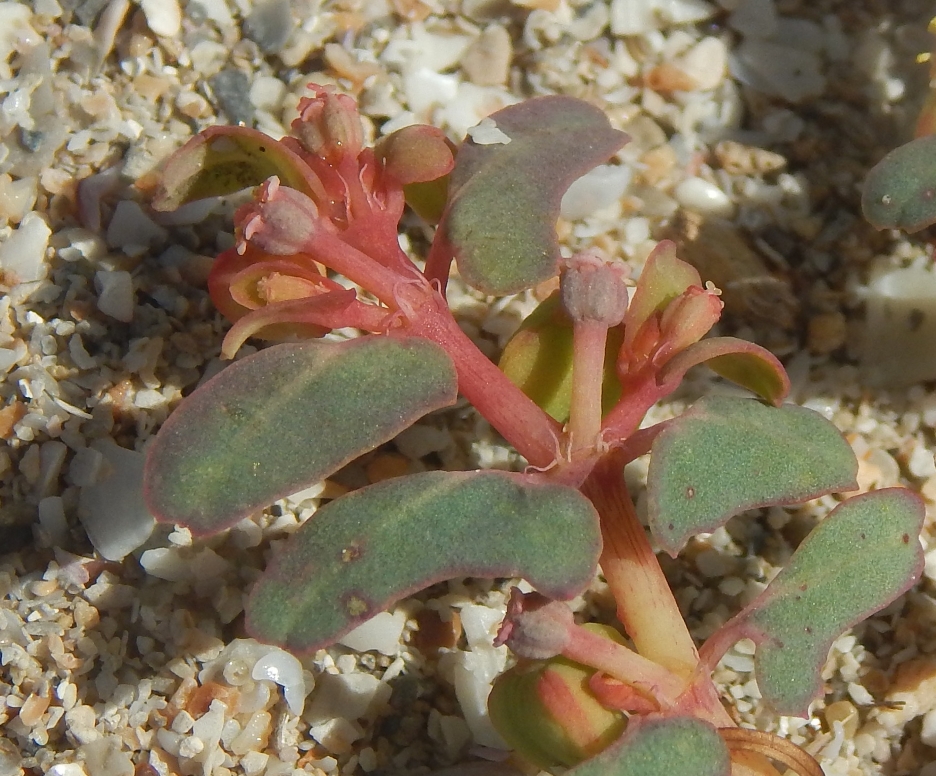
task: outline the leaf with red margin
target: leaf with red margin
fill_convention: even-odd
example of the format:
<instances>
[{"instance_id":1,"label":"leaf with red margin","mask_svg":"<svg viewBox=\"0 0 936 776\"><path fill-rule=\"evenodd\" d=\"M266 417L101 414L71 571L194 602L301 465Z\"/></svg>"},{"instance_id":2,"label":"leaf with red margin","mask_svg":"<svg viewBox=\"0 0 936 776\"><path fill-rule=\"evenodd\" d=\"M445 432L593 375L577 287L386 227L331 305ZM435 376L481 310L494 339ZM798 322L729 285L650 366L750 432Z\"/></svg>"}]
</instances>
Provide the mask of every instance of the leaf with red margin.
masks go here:
<instances>
[{"instance_id":1,"label":"leaf with red margin","mask_svg":"<svg viewBox=\"0 0 936 776\"><path fill-rule=\"evenodd\" d=\"M608 158L627 142L628 135L612 128L604 112L583 100L555 95L530 99L496 112L489 117L510 142L479 143L467 138L457 153L455 167L450 176L449 202L437 235L452 248L460 273L466 282L485 293L501 295L518 292L557 275L560 253L555 228L562 196L571 183Z\"/></svg>"},{"instance_id":2,"label":"leaf with red margin","mask_svg":"<svg viewBox=\"0 0 936 776\"><path fill-rule=\"evenodd\" d=\"M566 771L566 776L729 776L731 769L729 750L714 726L702 720L689 717L632 717L622 738L599 754L583 763Z\"/></svg>"},{"instance_id":3,"label":"leaf with red margin","mask_svg":"<svg viewBox=\"0 0 936 776\"><path fill-rule=\"evenodd\" d=\"M693 344L669 360L660 371L658 381L661 385L678 384L690 368L703 363L721 376L755 393L775 406L780 407L790 391L789 378L782 364L774 355L759 345L732 337L713 337Z\"/></svg>"},{"instance_id":4,"label":"leaf with red margin","mask_svg":"<svg viewBox=\"0 0 936 776\"><path fill-rule=\"evenodd\" d=\"M282 339L290 336L307 337L321 337L333 329L361 324L354 312L348 313L356 301L356 292L352 289L343 289L325 292L318 295L271 304L254 310L239 319L224 337L221 353L223 358L233 358L237 351L249 337L258 337L264 339Z\"/></svg>"},{"instance_id":5,"label":"leaf with red margin","mask_svg":"<svg viewBox=\"0 0 936 776\"><path fill-rule=\"evenodd\" d=\"M159 172L159 183L151 206L158 211L171 211L189 202L204 198L229 194L258 185L272 176L278 177L282 185L295 189L320 202L327 202L326 192L318 178L301 157L283 144L254 129L236 126L218 126L208 128L191 139L169 157Z\"/></svg>"},{"instance_id":6,"label":"leaf with red margin","mask_svg":"<svg viewBox=\"0 0 936 776\"><path fill-rule=\"evenodd\" d=\"M854 497L836 507L804 540L788 563L759 596L706 643L701 654L706 663L711 666L729 646L745 636L756 642L755 674L762 697L780 714L806 717L809 704L823 693L822 669L833 641L850 627L888 605L917 582L925 563L918 539L926 512L921 498L905 488L887 488Z\"/></svg>"},{"instance_id":7,"label":"leaf with red margin","mask_svg":"<svg viewBox=\"0 0 936 776\"><path fill-rule=\"evenodd\" d=\"M389 440L428 412L453 404L458 393L455 366L442 347L421 338L367 336L343 342L311 341L270 347L231 365L183 401L166 422L148 449L144 477L144 497L159 521L186 525L196 536L219 532L277 499L318 482L358 456Z\"/></svg>"},{"instance_id":8,"label":"leaf with red margin","mask_svg":"<svg viewBox=\"0 0 936 776\"><path fill-rule=\"evenodd\" d=\"M699 400L686 412L669 422L653 442L648 475L648 517L650 529L663 548L674 556L692 535L714 530L734 515L746 510L767 505L799 503L826 493L855 490L858 464L851 447L836 427L817 412L793 405L774 408L754 399L712 396Z\"/></svg>"},{"instance_id":9,"label":"leaf with red margin","mask_svg":"<svg viewBox=\"0 0 936 776\"><path fill-rule=\"evenodd\" d=\"M453 472L435 471L391 479L355 491L325 505L293 535L252 591L247 606L247 628L255 637L298 653L307 653L328 644L399 599L442 580L466 576L487 578L521 576L549 597L568 599L580 593L593 580L601 545L598 516L590 502L575 489L505 472Z\"/></svg>"}]
</instances>

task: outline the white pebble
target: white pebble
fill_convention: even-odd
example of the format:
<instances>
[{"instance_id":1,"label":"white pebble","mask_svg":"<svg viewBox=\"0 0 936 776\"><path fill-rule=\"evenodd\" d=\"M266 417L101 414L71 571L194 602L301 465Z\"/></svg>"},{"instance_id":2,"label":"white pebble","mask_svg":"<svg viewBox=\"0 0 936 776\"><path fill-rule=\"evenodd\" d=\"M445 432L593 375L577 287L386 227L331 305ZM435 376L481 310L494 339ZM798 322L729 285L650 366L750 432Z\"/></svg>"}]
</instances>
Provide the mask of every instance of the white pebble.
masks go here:
<instances>
[{"instance_id":1,"label":"white pebble","mask_svg":"<svg viewBox=\"0 0 936 776\"><path fill-rule=\"evenodd\" d=\"M731 576L733 577L725 577L719 584L719 590L725 595L733 597L741 594L746 588L746 584L740 578Z\"/></svg>"},{"instance_id":2,"label":"white pebble","mask_svg":"<svg viewBox=\"0 0 936 776\"><path fill-rule=\"evenodd\" d=\"M139 0L149 29L158 35L166 37L177 36L181 29L181 11L178 0Z\"/></svg>"},{"instance_id":3,"label":"white pebble","mask_svg":"<svg viewBox=\"0 0 936 776\"><path fill-rule=\"evenodd\" d=\"M190 563L174 548L155 548L143 552L140 558L140 564L149 575L169 581L180 581L190 578Z\"/></svg>"},{"instance_id":4,"label":"white pebble","mask_svg":"<svg viewBox=\"0 0 936 776\"><path fill-rule=\"evenodd\" d=\"M924 576L931 581L936 581L936 549L930 549L925 555Z\"/></svg>"},{"instance_id":5,"label":"white pebble","mask_svg":"<svg viewBox=\"0 0 936 776\"><path fill-rule=\"evenodd\" d=\"M673 25L697 23L711 17L715 11L714 6L704 0L612 0L610 8L611 31L616 35L640 35Z\"/></svg>"},{"instance_id":6,"label":"white pebble","mask_svg":"<svg viewBox=\"0 0 936 776\"><path fill-rule=\"evenodd\" d=\"M683 207L705 215L711 215L723 217L731 217L734 212L734 204L725 192L712 183L701 178L692 176L682 180L676 187L674 193L676 200Z\"/></svg>"},{"instance_id":7,"label":"white pebble","mask_svg":"<svg viewBox=\"0 0 936 776\"><path fill-rule=\"evenodd\" d=\"M109 560L120 560L148 539L155 525L154 519L143 502L142 487L144 454L139 452L125 449L108 439L95 444L96 451L100 453L107 465L107 476L98 483L82 488L79 498L79 517L93 545L103 557Z\"/></svg>"},{"instance_id":8,"label":"white pebble","mask_svg":"<svg viewBox=\"0 0 936 776\"><path fill-rule=\"evenodd\" d=\"M745 655L740 655L734 652L730 651L722 658L722 663L733 670L740 673L748 673L754 670L754 659Z\"/></svg>"},{"instance_id":9,"label":"white pebble","mask_svg":"<svg viewBox=\"0 0 936 776\"><path fill-rule=\"evenodd\" d=\"M127 253L139 253L141 248L164 242L168 235L167 230L157 224L146 214L138 203L128 200L121 200L116 206L108 226L106 236L107 243L112 247L120 249Z\"/></svg>"},{"instance_id":10,"label":"white pebble","mask_svg":"<svg viewBox=\"0 0 936 776\"><path fill-rule=\"evenodd\" d=\"M97 307L102 313L122 322L129 322L133 319L134 303L132 278L128 272L120 270L114 271L102 270L95 273L95 285L98 291Z\"/></svg>"},{"instance_id":11,"label":"white pebble","mask_svg":"<svg viewBox=\"0 0 936 776\"><path fill-rule=\"evenodd\" d=\"M888 272L871 281L866 299L866 316L864 345L861 361L861 371L865 384L877 387L900 387L926 380L936 379L936 351L932 344L936 339L936 274L921 267L907 267Z\"/></svg>"},{"instance_id":12,"label":"white pebble","mask_svg":"<svg viewBox=\"0 0 936 776\"><path fill-rule=\"evenodd\" d=\"M469 646L473 649L482 648L491 648L494 639L505 612L504 608L494 608L478 604L467 604L460 609L461 620Z\"/></svg>"},{"instance_id":13,"label":"white pebble","mask_svg":"<svg viewBox=\"0 0 936 776\"><path fill-rule=\"evenodd\" d=\"M363 623L340 639L338 642L356 651L363 652L374 650L389 656L395 655L399 652L402 633L406 622L406 615L401 609L394 612L381 612Z\"/></svg>"},{"instance_id":14,"label":"white pebble","mask_svg":"<svg viewBox=\"0 0 936 776\"><path fill-rule=\"evenodd\" d=\"M241 759L240 765L246 776L258 776L266 767L269 760L269 755L261 752L254 751L246 753Z\"/></svg>"},{"instance_id":15,"label":"white pebble","mask_svg":"<svg viewBox=\"0 0 936 776\"><path fill-rule=\"evenodd\" d=\"M257 661L252 670L251 677L255 680L270 680L283 687L284 691L284 696L291 713L297 716L302 715L306 690L301 663L292 655L279 648L273 647Z\"/></svg>"},{"instance_id":16,"label":"white pebble","mask_svg":"<svg viewBox=\"0 0 936 776\"><path fill-rule=\"evenodd\" d=\"M931 710L924 715L920 737L922 742L929 747L936 746L936 710Z\"/></svg>"},{"instance_id":17,"label":"white pebble","mask_svg":"<svg viewBox=\"0 0 936 776\"><path fill-rule=\"evenodd\" d=\"M505 145L511 143L511 138L505 133L497 127L493 119L486 117L480 121L477 125L468 129L467 134L476 145Z\"/></svg>"},{"instance_id":18,"label":"white pebble","mask_svg":"<svg viewBox=\"0 0 936 776\"><path fill-rule=\"evenodd\" d=\"M724 79L727 72L728 52L727 46L721 38L711 37L706 37L693 46L690 50L676 60L674 64L693 79L700 90L709 90L714 89L720 85Z\"/></svg>"},{"instance_id":19,"label":"white pebble","mask_svg":"<svg viewBox=\"0 0 936 776\"><path fill-rule=\"evenodd\" d=\"M45 278L49 270L45 259L51 233L49 226L37 212L30 212L24 217L16 231L4 242L0 246L0 270L15 283L34 282Z\"/></svg>"},{"instance_id":20,"label":"white pebble","mask_svg":"<svg viewBox=\"0 0 936 776\"><path fill-rule=\"evenodd\" d=\"M863 685L853 682L848 684L847 689L850 697L858 706L873 706L875 703L875 699L867 689Z\"/></svg>"},{"instance_id":21,"label":"white pebble","mask_svg":"<svg viewBox=\"0 0 936 776\"><path fill-rule=\"evenodd\" d=\"M572 183L562 198L560 212L565 219L574 220L584 218L620 199L631 183L634 170L628 165L599 165Z\"/></svg>"},{"instance_id":22,"label":"white pebble","mask_svg":"<svg viewBox=\"0 0 936 776\"><path fill-rule=\"evenodd\" d=\"M144 409L152 409L164 405L166 401L165 397L158 391L154 389L142 389L135 394L133 402L135 406Z\"/></svg>"},{"instance_id":23,"label":"white pebble","mask_svg":"<svg viewBox=\"0 0 936 776\"><path fill-rule=\"evenodd\" d=\"M0 348L0 376L3 376L28 354L28 348L26 344L23 340L15 340L12 348Z\"/></svg>"},{"instance_id":24,"label":"white pebble","mask_svg":"<svg viewBox=\"0 0 936 776\"><path fill-rule=\"evenodd\" d=\"M923 445L918 444L913 449L908 462L908 469L913 476L921 478L928 478L936 474L936 461L934 461L934 454Z\"/></svg>"},{"instance_id":25,"label":"white pebble","mask_svg":"<svg viewBox=\"0 0 936 776\"><path fill-rule=\"evenodd\" d=\"M14 52L19 51L38 45L41 41L41 36L31 27L32 11L28 5L15 2L1 2L0 7L0 77L7 79L11 78L12 74L7 63Z\"/></svg>"},{"instance_id":26,"label":"white pebble","mask_svg":"<svg viewBox=\"0 0 936 776\"><path fill-rule=\"evenodd\" d=\"M258 109L272 112L280 109L286 90L286 85L279 79L269 76L258 76L251 83L249 94L250 102Z\"/></svg>"},{"instance_id":27,"label":"white pebble","mask_svg":"<svg viewBox=\"0 0 936 776\"><path fill-rule=\"evenodd\" d=\"M354 720L364 716L375 702L379 703L387 699L391 692L389 685L382 683L374 676L366 673L334 674L323 673L317 679L317 684L308 709L304 717L312 726L322 725L333 719Z\"/></svg>"},{"instance_id":28,"label":"white pebble","mask_svg":"<svg viewBox=\"0 0 936 776\"><path fill-rule=\"evenodd\" d=\"M48 776L87 776L86 772L80 764L74 763L61 763L51 767L48 772Z\"/></svg>"},{"instance_id":29,"label":"white pebble","mask_svg":"<svg viewBox=\"0 0 936 776\"><path fill-rule=\"evenodd\" d=\"M40 500L37 509L40 529L47 538L51 546L62 546L68 541L68 524L65 514L62 498L58 496L50 496Z\"/></svg>"},{"instance_id":30,"label":"white pebble","mask_svg":"<svg viewBox=\"0 0 936 776\"><path fill-rule=\"evenodd\" d=\"M500 656L501 650L487 650L488 654L484 655L478 651L468 652L460 651L456 653L456 663L454 667L454 683L457 699L463 715L476 744L497 749L509 749L494 727L487 712L487 700L494 676L503 670L507 655ZM491 658L496 655L499 660L493 664Z\"/></svg>"}]
</instances>

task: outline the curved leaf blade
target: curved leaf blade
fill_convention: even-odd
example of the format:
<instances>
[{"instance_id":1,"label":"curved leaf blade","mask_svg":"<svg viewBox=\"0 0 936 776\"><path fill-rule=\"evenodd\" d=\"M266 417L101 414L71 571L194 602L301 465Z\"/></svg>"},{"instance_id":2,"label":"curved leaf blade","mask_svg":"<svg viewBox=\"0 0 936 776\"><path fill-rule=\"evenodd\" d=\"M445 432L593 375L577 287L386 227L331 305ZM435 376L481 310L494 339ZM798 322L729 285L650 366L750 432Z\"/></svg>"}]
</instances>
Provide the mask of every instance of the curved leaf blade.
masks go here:
<instances>
[{"instance_id":1,"label":"curved leaf blade","mask_svg":"<svg viewBox=\"0 0 936 776\"><path fill-rule=\"evenodd\" d=\"M582 591L594 577L601 545L597 514L589 501L576 490L503 472L427 472L370 485L325 505L291 539L252 591L247 606L248 630L258 638L302 654L324 646L404 596L442 580L463 576L487 577L522 576L549 597L568 599Z\"/></svg>"},{"instance_id":2,"label":"curved leaf blade","mask_svg":"<svg viewBox=\"0 0 936 776\"><path fill-rule=\"evenodd\" d=\"M735 514L754 507L801 502L831 492L856 489L857 461L850 447L836 427L816 412L792 405L772 407L752 399L713 396L702 399L681 416L669 422L653 443L648 477L649 527L664 549L674 555L692 535L717 528Z\"/></svg>"},{"instance_id":3,"label":"curved leaf blade","mask_svg":"<svg viewBox=\"0 0 936 776\"><path fill-rule=\"evenodd\" d=\"M754 343L732 337L713 337L695 343L676 355L665 364L659 375L659 383L679 383L690 367L704 363L717 374L755 393L775 406L780 406L789 393L790 387L789 377L780 361L769 351Z\"/></svg>"},{"instance_id":4,"label":"curved leaf blade","mask_svg":"<svg viewBox=\"0 0 936 776\"><path fill-rule=\"evenodd\" d=\"M852 498L835 508L803 542L793 555L789 563L739 617L744 634L756 641L755 669L758 685L763 696L778 713L805 716L808 704L822 693L821 670L833 641L849 628L884 607L910 588L921 575L925 558L918 539L926 512L922 500L906 488L888 488Z\"/></svg>"},{"instance_id":5,"label":"curved leaf blade","mask_svg":"<svg viewBox=\"0 0 936 776\"><path fill-rule=\"evenodd\" d=\"M604 112L582 100L563 96L545 96L509 106L489 116L510 141L481 144L466 138L457 155L449 186L450 201L441 225L443 237L451 246L464 281L485 293L500 295L518 292L557 275L560 254L555 228L563 193L573 181L607 159L628 141L627 135L612 128Z\"/></svg>"},{"instance_id":6,"label":"curved leaf blade","mask_svg":"<svg viewBox=\"0 0 936 776\"><path fill-rule=\"evenodd\" d=\"M891 151L872 168L865 181L861 204L864 217L877 229L896 228L911 232L918 231L936 222L936 135L927 135L915 139Z\"/></svg>"},{"instance_id":7,"label":"curved leaf blade","mask_svg":"<svg viewBox=\"0 0 936 776\"><path fill-rule=\"evenodd\" d=\"M729 750L717 731L712 725L699 719L688 717L656 718L631 717L625 734L620 740L593 758L567 771L565 776L728 776L731 770Z\"/></svg>"},{"instance_id":8,"label":"curved leaf blade","mask_svg":"<svg viewBox=\"0 0 936 776\"><path fill-rule=\"evenodd\" d=\"M321 480L354 458L393 437L428 412L454 403L458 389L454 365L441 347L420 338L372 337L340 342L301 342L270 347L231 365L186 399L167 420L149 449L144 480L144 496L158 520L185 525L197 536L226 529L257 509Z\"/></svg>"},{"instance_id":9,"label":"curved leaf blade","mask_svg":"<svg viewBox=\"0 0 936 776\"><path fill-rule=\"evenodd\" d=\"M327 201L321 182L299 155L280 142L255 129L237 126L217 126L208 128L191 139L169 157L159 174L159 183L151 206L158 211L170 211L190 202L209 197L225 195L260 184L272 176L277 176L283 185L296 189L318 201Z\"/></svg>"}]
</instances>

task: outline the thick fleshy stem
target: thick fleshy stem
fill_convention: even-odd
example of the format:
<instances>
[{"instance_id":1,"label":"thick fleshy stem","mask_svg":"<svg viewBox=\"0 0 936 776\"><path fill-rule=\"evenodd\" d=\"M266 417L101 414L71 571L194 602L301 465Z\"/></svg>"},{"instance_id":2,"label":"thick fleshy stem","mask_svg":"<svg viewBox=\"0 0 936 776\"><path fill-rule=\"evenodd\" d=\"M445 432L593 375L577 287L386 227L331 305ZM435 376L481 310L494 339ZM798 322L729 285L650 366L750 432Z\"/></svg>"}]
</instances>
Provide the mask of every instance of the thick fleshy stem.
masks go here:
<instances>
[{"instance_id":1,"label":"thick fleshy stem","mask_svg":"<svg viewBox=\"0 0 936 776\"><path fill-rule=\"evenodd\" d=\"M639 653L661 665L688 681L695 673L699 662L698 653L667 581L638 518L623 477L623 462L618 454L611 453L600 461L583 487L583 492L592 502L600 516L604 544L600 561L602 570L617 603L619 618Z\"/></svg>"},{"instance_id":2,"label":"thick fleshy stem","mask_svg":"<svg viewBox=\"0 0 936 776\"><path fill-rule=\"evenodd\" d=\"M420 288L401 284L399 291L415 301L421 297L422 304L411 319L404 318L400 327L401 332L419 335L435 342L443 347L453 360L457 371L460 391L484 418L534 467L544 469L556 463L561 452L560 447L561 426L511 382L501 370L483 354L457 324L438 290L433 288L431 304L425 295L425 289L432 288L423 277Z\"/></svg>"}]
</instances>

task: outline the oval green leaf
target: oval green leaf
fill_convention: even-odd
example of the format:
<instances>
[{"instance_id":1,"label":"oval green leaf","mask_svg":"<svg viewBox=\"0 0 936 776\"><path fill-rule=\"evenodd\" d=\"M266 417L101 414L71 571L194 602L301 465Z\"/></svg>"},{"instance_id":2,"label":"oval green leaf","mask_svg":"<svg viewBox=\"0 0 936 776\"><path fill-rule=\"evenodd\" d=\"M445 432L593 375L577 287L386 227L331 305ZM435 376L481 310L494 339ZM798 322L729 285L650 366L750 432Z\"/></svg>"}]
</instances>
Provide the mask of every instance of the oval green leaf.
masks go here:
<instances>
[{"instance_id":1,"label":"oval green leaf","mask_svg":"<svg viewBox=\"0 0 936 776\"><path fill-rule=\"evenodd\" d=\"M918 537L922 528L925 511L922 500L906 488L890 488L854 497L839 505L801 544L787 565L739 617L741 632L756 642L755 669L758 686L764 698L778 713L806 717L808 705L822 693L821 670L832 644L845 630L891 603L914 584L922 572L924 560Z\"/></svg>"},{"instance_id":2,"label":"oval green leaf","mask_svg":"<svg viewBox=\"0 0 936 776\"><path fill-rule=\"evenodd\" d=\"M453 363L441 347L422 339L369 336L343 342L303 342L270 347L229 366L184 401L167 420L148 451L143 488L148 505L160 521L185 525L198 536L226 529L255 510L321 480L361 454L389 440L426 413L455 403L458 383Z\"/></svg>"},{"instance_id":3,"label":"oval green leaf","mask_svg":"<svg viewBox=\"0 0 936 776\"><path fill-rule=\"evenodd\" d=\"M915 139L891 151L869 171L863 188L861 206L865 217L876 229L899 228L911 233L936 223L936 135L927 135Z\"/></svg>"},{"instance_id":4,"label":"oval green leaf","mask_svg":"<svg viewBox=\"0 0 936 776\"><path fill-rule=\"evenodd\" d=\"M572 321L564 309L557 291L542 302L524 321L505 347L498 364L507 377L554 419L564 424L569 418L572 392L573 330ZM624 336L622 327L615 327L609 330L606 344L602 388L602 412L609 412L620 398L621 388L616 372L615 365Z\"/></svg>"},{"instance_id":5,"label":"oval green leaf","mask_svg":"<svg viewBox=\"0 0 936 776\"><path fill-rule=\"evenodd\" d=\"M604 112L583 100L562 96L547 96L527 100L496 112L489 117L503 134L503 142L479 143L467 138L459 150L449 186L450 201L441 225L442 235L451 248L464 281L487 294L503 295L517 292L557 275L560 255L555 229L562 196L571 183L605 160L625 144L628 135L612 128Z\"/></svg>"},{"instance_id":6,"label":"oval green leaf","mask_svg":"<svg viewBox=\"0 0 936 776\"><path fill-rule=\"evenodd\" d=\"M252 591L247 606L247 629L259 639L302 654L326 645L402 597L440 581L461 576L496 577L522 576L548 597L568 599L581 592L593 580L601 545L597 514L589 501L574 489L503 472L427 472L377 483L349 494L321 508L290 540Z\"/></svg>"},{"instance_id":7,"label":"oval green leaf","mask_svg":"<svg viewBox=\"0 0 936 776\"><path fill-rule=\"evenodd\" d=\"M282 184L295 189L320 202L328 201L321 182L300 156L283 144L254 129L236 126L216 126L204 130L171 155L160 171L159 184L152 202L153 208L160 211L171 211L189 202L209 197L226 195L260 184L272 176L277 176Z\"/></svg>"},{"instance_id":8,"label":"oval green leaf","mask_svg":"<svg viewBox=\"0 0 936 776\"><path fill-rule=\"evenodd\" d=\"M826 493L856 489L857 461L850 447L836 427L814 411L792 405L776 408L752 399L707 396L664 428L653 442L648 476L649 526L662 547L674 556L692 535L717 528L735 514L755 507L802 502Z\"/></svg>"},{"instance_id":9,"label":"oval green leaf","mask_svg":"<svg viewBox=\"0 0 936 776\"><path fill-rule=\"evenodd\" d=\"M565 776L728 776L731 770L730 752L715 728L707 722L689 717L657 718L632 717L625 734L620 740L593 758L567 771Z\"/></svg>"}]
</instances>

